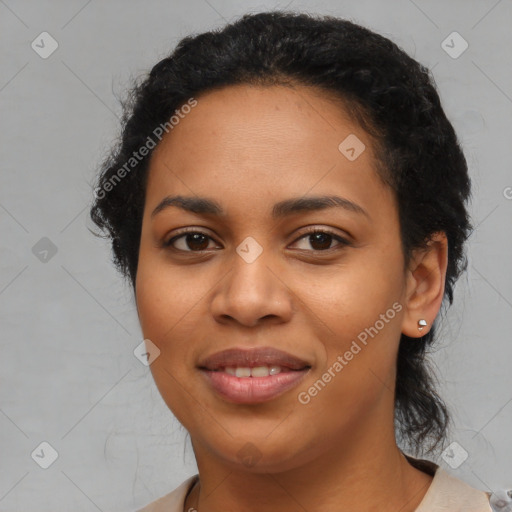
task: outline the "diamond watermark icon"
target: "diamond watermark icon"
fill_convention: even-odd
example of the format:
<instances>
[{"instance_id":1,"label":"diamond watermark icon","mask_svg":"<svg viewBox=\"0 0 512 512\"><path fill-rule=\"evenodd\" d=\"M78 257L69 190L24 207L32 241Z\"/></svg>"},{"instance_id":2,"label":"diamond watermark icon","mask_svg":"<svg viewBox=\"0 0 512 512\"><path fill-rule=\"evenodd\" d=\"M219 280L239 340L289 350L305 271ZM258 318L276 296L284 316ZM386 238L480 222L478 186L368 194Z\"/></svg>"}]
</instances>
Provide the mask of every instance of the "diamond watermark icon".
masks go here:
<instances>
[{"instance_id":1,"label":"diamond watermark icon","mask_svg":"<svg viewBox=\"0 0 512 512\"><path fill-rule=\"evenodd\" d=\"M34 51L43 59L47 59L56 51L58 47L58 43L49 33L44 31L40 34L32 41L31 46Z\"/></svg>"},{"instance_id":2,"label":"diamond watermark icon","mask_svg":"<svg viewBox=\"0 0 512 512\"><path fill-rule=\"evenodd\" d=\"M260 451L253 443L247 442L237 453L237 458L241 461L243 465L247 467L251 467L255 466L262 456L262 454Z\"/></svg>"},{"instance_id":3,"label":"diamond watermark icon","mask_svg":"<svg viewBox=\"0 0 512 512\"><path fill-rule=\"evenodd\" d=\"M362 141L354 134L350 134L339 144L338 149L349 161L354 161L365 151L366 147Z\"/></svg>"},{"instance_id":4,"label":"diamond watermark icon","mask_svg":"<svg viewBox=\"0 0 512 512\"><path fill-rule=\"evenodd\" d=\"M458 443L454 441L442 452L441 456L446 463L453 469L456 469L462 465L468 457L468 452Z\"/></svg>"},{"instance_id":5,"label":"diamond watermark icon","mask_svg":"<svg viewBox=\"0 0 512 512\"><path fill-rule=\"evenodd\" d=\"M57 252L57 247L48 237L42 237L32 248L32 253L43 263L47 263Z\"/></svg>"},{"instance_id":6,"label":"diamond watermark icon","mask_svg":"<svg viewBox=\"0 0 512 512\"><path fill-rule=\"evenodd\" d=\"M457 32L453 31L443 40L441 44L441 48L453 59L457 59L466 51L469 46L468 42Z\"/></svg>"},{"instance_id":7,"label":"diamond watermark icon","mask_svg":"<svg viewBox=\"0 0 512 512\"><path fill-rule=\"evenodd\" d=\"M58 457L58 453L47 441L43 441L32 451L31 456L32 458L41 468L46 469L50 467L54 463Z\"/></svg>"},{"instance_id":8,"label":"diamond watermark icon","mask_svg":"<svg viewBox=\"0 0 512 512\"><path fill-rule=\"evenodd\" d=\"M250 237L246 237L240 245L236 248L236 252L248 263L251 263L255 261L263 251L262 247L254 238Z\"/></svg>"},{"instance_id":9,"label":"diamond watermark icon","mask_svg":"<svg viewBox=\"0 0 512 512\"><path fill-rule=\"evenodd\" d=\"M161 351L152 341L148 339L144 339L134 350L134 355L143 365L148 366L152 364L157 357L159 357Z\"/></svg>"}]
</instances>

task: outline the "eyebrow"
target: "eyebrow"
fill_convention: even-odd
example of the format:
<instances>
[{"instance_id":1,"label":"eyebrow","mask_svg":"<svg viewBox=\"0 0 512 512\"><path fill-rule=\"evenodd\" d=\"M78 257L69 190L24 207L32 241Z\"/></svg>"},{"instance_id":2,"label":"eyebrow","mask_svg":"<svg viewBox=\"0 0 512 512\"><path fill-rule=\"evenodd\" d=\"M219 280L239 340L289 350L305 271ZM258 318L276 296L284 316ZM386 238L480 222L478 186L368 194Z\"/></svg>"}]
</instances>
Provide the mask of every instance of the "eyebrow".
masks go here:
<instances>
[{"instance_id":1,"label":"eyebrow","mask_svg":"<svg viewBox=\"0 0 512 512\"><path fill-rule=\"evenodd\" d=\"M272 210L272 218L277 219L298 213L321 210L337 207L342 208L348 211L364 215L369 218L370 217L367 211L359 205L345 198L333 195L327 196L309 196L284 200L275 204ZM157 214L166 209L173 206L192 213L203 215L211 215L224 216L225 212L219 203L212 199L205 197L187 197L178 195L176 196L167 196L158 204L151 214L151 218L154 218Z\"/></svg>"}]
</instances>

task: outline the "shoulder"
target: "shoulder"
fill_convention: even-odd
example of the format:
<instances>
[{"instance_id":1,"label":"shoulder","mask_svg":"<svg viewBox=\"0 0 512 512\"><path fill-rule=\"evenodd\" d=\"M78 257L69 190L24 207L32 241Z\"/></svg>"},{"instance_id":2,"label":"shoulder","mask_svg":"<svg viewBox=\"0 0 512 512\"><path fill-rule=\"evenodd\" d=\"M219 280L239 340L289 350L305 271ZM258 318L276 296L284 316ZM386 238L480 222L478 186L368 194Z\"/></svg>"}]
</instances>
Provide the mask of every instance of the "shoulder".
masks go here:
<instances>
[{"instance_id":1,"label":"shoulder","mask_svg":"<svg viewBox=\"0 0 512 512\"><path fill-rule=\"evenodd\" d=\"M466 483L450 474L441 467L436 467L433 480L422 501L415 512L492 512L489 500L489 494L470 486ZM182 512L186 496L199 476L195 475L185 481L170 493L147 505L136 512Z\"/></svg>"},{"instance_id":2,"label":"shoulder","mask_svg":"<svg viewBox=\"0 0 512 512\"><path fill-rule=\"evenodd\" d=\"M185 481L173 491L166 495L138 510L135 512L182 512L184 504L185 498L199 476L195 475Z\"/></svg>"},{"instance_id":3,"label":"shoulder","mask_svg":"<svg viewBox=\"0 0 512 512\"><path fill-rule=\"evenodd\" d=\"M492 512L490 504L490 497L488 493L474 488L463 481L453 476L442 468L437 466L431 485L419 506L415 512Z\"/></svg>"}]
</instances>

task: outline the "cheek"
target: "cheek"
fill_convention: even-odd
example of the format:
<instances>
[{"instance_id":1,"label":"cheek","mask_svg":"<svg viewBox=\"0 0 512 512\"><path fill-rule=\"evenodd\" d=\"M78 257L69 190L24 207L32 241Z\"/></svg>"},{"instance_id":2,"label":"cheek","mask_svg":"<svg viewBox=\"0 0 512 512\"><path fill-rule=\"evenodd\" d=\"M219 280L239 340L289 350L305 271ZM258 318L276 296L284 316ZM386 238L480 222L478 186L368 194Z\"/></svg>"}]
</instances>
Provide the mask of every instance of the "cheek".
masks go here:
<instances>
[{"instance_id":1,"label":"cheek","mask_svg":"<svg viewBox=\"0 0 512 512\"><path fill-rule=\"evenodd\" d=\"M379 258L369 254L365 255L361 254L361 258L356 255L345 265L335 266L327 272L297 276L295 280L295 292L326 326L331 329L333 337L345 342L358 336L364 329L372 326L385 314L387 320L396 320L397 308L393 309L393 304L401 300L404 281L400 258ZM386 330L392 322L386 322Z\"/></svg>"},{"instance_id":2,"label":"cheek","mask_svg":"<svg viewBox=\"0 0 512 512\"><path fill-rule=\"evenodd\" d=\"M403 306L401 302L404 279L402 271L402 261L399 253L390 257L363 256L349 265L335 269L331 275L309 282L305 277L301 286L302 296L307 297L304 301L319 320L316 336L324 345L327 358L314 377L327 384L324 391L322 382L318 387L322 388L322 398L316 403L339 403L350 409L362 411L376 401L377 396L388 387L392 388L395 362L400 338Z\"/></svg>"},{"instance_id":3,"label":"cheek","mask_svg":"<svg viewBox=\"0 0 512 512\"><path fill-rule=\"evenodd\" d=\"M165 262L161 262L159 258L147 256L141 253L137 275L136 300L140 323L144 336L162 342L186 321L187 316L193 315L195 305L199 306L200 299L204 291L197 286L197 280L190 277L191 269L183 270L171 269Z\"/></svg>"},{"instance_id":4,"label":"cheek","mask_svg":"<svg viewBox=\"0 0 512 512\"><path fill-rule=\"evenodd\" d=\"M316 313L322 320L322 325L315 334L325 348L326 358L303 387L297 390L297 399L304 409L304 413L313 418L323 418L325 437L336 436L341 428L348 433L358 429L362 418L371 416L385 404L392 404L395 373L395 365L400 335L400 322L402 307L398 301L393 302L394 290L378 288L371 290L369 284L367 290L362 286L354 288L356 294L349 293L348 286L336 295L337 300L325 301L322 307L319 298Z\"/></svg>"},{"instance_id":5,"label":"cheek","mask_svg":"<svg viewBox=\"0 0 512 512\"><path fill-rule=\"evenodd\" d=\"M136 293L139 319L144 338L149 339L159 348L160 353L150 366L154 381L168 407L183 424L188 425L190 421L190 397L200 399L190 378L190 369L194 359L195 341L200 341L201 332L195 309L201 307L200 300L204 292L187 285L180 271L172 272L154 260L150 262L142 258L138 269Z\"/></svg>"}]
</instances>

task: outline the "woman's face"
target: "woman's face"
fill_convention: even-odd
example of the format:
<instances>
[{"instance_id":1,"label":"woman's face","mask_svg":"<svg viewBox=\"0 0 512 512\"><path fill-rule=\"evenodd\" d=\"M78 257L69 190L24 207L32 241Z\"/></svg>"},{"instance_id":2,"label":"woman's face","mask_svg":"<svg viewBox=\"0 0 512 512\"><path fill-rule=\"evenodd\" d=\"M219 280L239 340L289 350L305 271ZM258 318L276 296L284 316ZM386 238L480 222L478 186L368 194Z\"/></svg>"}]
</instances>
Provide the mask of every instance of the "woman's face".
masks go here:
<instances>
[{"instance_id":1,"label":"woman's face","mask_svg":"<svg viewBox=\"0 0 512 512\"><path fill-rule=\"evenodd\" d=\"M164 401L190 433L196 454L214 457L228 466L245 467L254 472L292 468L338 446L350 447L363 432L391 433L395 363L405 310L406 283L397 209L393 193L377 176L371 140L359 125L349 119L342 107L310 87L253 87L240 84L204 94L156 148L150 164L136 284L136 300L143 333L161 352L150 367ZM176 196L187 199L183 203L167 199ZM340 198L325 203L324 197Z\"/></svg>"}]
</instances>

